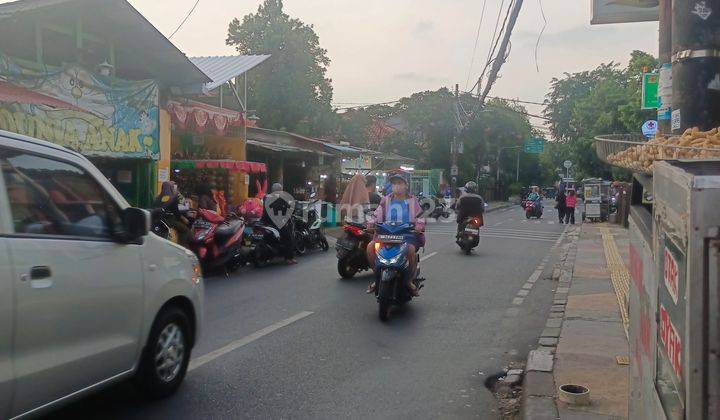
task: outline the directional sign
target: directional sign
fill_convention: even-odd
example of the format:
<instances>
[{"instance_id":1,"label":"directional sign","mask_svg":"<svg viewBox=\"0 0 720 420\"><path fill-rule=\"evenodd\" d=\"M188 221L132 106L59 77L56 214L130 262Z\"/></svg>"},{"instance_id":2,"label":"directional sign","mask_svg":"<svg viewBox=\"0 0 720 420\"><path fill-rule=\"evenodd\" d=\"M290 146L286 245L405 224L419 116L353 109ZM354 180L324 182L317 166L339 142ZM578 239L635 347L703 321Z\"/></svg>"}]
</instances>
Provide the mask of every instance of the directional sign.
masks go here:
<instances>
[{"instance_id":1,"label":"directional sign","mask_svg":"<svg viewBox=\"0 0 720 420\"><path fill-rule=\"evenodd\" d=\"M658 97L659 75L658 73L644 73L642 77L642 94L641 109L658 109Z\"/></svg>"},{"instance_id":2,"label":"directional sign","mask_svg":"<svg viewBox=\"0 0 720 420\"><path fill-rule=\"evenodd\" d=\"M524 153L543 153L545 140L541 138L532 138L525 141L524 146Z\"/></svg>"}]
</instances>

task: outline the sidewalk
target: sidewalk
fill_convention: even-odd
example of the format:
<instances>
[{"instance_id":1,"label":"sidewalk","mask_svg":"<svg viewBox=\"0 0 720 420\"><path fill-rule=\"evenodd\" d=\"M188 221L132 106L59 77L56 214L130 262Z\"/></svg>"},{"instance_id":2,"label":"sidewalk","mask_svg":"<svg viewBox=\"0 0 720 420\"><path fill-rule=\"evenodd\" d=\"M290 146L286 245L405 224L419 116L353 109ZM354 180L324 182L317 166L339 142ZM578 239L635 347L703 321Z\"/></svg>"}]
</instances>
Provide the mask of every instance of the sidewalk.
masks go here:
<instances>
[{"instance_id":1,"label":"sidewalk","mask_svg":"<svg viewBox=\"0 0 720 420\"><path fill-rule=\"evenodd\" d=\"M529 362L524 391L523 417L527 419L622 419L628 417L628 345L626 333L627 317L618 302L625 302L628 290L628 231L619 227L605 224L584 224L575 231L578 235L568 247L552 312L547 325L554 328L546 328L540 340L541 347L530 354L536 357L546 355L550 358L550 368L539 372ZM585 406L571 406L557 399L558 387L563 384L582 385L590 390L590 404Z\"/></svg>"}]
</instances>

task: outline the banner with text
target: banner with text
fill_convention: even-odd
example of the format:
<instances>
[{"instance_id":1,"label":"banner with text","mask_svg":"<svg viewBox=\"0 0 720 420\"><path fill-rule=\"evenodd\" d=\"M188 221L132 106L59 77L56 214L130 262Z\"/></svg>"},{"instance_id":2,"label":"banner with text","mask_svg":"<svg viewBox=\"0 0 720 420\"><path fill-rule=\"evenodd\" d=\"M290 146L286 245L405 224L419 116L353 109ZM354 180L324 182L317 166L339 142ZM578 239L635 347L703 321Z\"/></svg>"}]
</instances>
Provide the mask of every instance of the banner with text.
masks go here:
<instances>
[{"instance_id":1,"label":"banner with text","mask_svg":"<svg viewBox=\"0 0 720 420\"><path fill-rule=\"evenodd\" d=\"M591 24L602 24L621 23L651 21L655 21L659 20L659 0L592 0L592 17Z\"/></svg>"},{"instance_id":2,"label":"banner with text","mask_svg":"<svg viewBox=\"0 0 720 420\"><path fill-rule=\"evenodd\" d=\"M159 132L158 87L154 81L126 81L94 74L74 64L41 72L21 66L5 55L0 54L0 130L5 130L49 141L89 156L159 159Z\"/></svg>"}]
</instances>

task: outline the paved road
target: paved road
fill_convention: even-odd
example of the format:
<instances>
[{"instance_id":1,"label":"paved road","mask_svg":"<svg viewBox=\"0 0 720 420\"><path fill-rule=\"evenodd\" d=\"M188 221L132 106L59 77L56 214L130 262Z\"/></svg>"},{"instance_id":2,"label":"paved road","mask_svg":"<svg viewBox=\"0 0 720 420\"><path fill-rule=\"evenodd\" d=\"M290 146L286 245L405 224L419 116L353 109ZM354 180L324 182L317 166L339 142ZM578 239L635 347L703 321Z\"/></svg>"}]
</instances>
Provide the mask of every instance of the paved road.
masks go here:
<instances>
[{"instance_id":1,"label":"paved road","mask_svg":"<svg viewBox=\"0 0 720 420\"><path fill-rule=\"evenodd\" d=\"M484 388L484 379L515 361L523 360L541 332L552 300L554 282L548 278L554 261L550 258L544 273L535 284L527 282L561 237L564 226L556 223L554 210L548 204L545 219L527 221L519 206L487 214L483 241L472 256L463 256L454 243L455 223L430 223L422 270L428 279L421 297L393 313L391 321L385 325L377 319L377 303L363 292L369 280L367 275L340 281L333 252L319 253L302 258L297 267L275 266L262 269L244 269L230 278L220 277L206 279L206 326L200 342L194 352L194 366L177 395L159 402L146 403L127 385L120 385L76 403L52 415L56 418L240 418L336 419L341 418L497 418L497 405L491 393Z\"/></svg>"}]
</instances>

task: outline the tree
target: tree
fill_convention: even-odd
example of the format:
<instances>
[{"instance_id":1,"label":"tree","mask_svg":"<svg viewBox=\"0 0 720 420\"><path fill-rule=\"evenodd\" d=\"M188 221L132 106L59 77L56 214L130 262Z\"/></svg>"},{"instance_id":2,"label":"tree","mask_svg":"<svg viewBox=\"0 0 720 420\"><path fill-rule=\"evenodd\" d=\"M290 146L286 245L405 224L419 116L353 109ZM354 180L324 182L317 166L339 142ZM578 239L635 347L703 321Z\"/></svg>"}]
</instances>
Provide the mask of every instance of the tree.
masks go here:
<instances>
[{"instance_id":1,"label":"tree","mask_svg":"<svg viewBox=\"0 0 720 420\"><path fill-rule=\"evenodd\" d=\"M283 0L266 0L258 8L257 13L244 16L241 23L236 17L230 22L226 43L235 47L240 54L270 54L271 56L262 66L262 71L251 72L248 76L248 91L252 100L250 107L257 111L265 128L284 129L317 135L330 131L336 124L336 116L331 107L332 93L331 80L326 77L327 68L330 62L326 50L320 47L319 39L312 26L290 16L283 12Z\"/></svg>"},{"instance_id":2,"label":"tree","mask_svg":"<svg viewBox=\"0 0 720 420\"><path fill-rule=\"evenodd\" d=\"M576 178L591 177L612 178L613 174L612 168L598 159L595 150L595 137L602 134L625 133L639 133L643 122L655 118L655 111L640 111L641 77L643 69L654 69L657 65L657 60L650 55L641 51L634 51L627 67L622 69L617 63L602 64L593 70L570 74L566 73L562 79L554 78L551 82L551 88L546 98L546 106L544 113L550 120L549 127L556 144L545 152L561 154L553 157L545 156L541 158L544 175L552 175L558 162L567 159L573 161Z\"/></svg>"}]
</instances>

